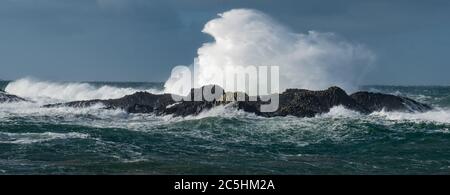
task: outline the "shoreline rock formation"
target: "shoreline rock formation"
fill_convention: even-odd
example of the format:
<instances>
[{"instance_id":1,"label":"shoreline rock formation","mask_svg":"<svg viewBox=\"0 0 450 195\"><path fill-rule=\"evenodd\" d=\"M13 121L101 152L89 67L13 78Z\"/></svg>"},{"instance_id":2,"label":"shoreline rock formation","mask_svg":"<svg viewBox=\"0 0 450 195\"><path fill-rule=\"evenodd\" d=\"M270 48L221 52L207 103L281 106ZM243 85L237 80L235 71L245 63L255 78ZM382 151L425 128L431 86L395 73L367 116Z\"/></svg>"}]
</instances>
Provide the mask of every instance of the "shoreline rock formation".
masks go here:
<instances>
[{"instance_id":1,"label":"shoreline rock formation","mask_svg":"<svg viewBox=\"0 0 450 195\"><path fill-rule=\"evenodd\" d=\"M280 94L274 94L279 96L279 106L277 110L273 112L261 112L260 107L271 102L261 100L265 98L251 96L236 92L232 93L224 91L220 86L211 85L196 89L192 89L190 94L186 97L176 96L180 99L184 98L184 100L176 101L173 99L171 94L153 94L145 92L140 92L117 99L79 101L47 105L43 107L59 107L63 106L74 107L87 107L99 104L103 105L105 109L122 109L129 113L150 113L158 115L167 115L182 116L195 115L219 105L223 105L235 102L235 106L239 109L248 112L261 116L269 117L282 116L313 117L318 114L329 112L332 107L341 105L348 109L356 111L365 114L383 110L390 111L415 112L424 112L432 109L430 106L405 97L397 96L386 94L367 92L359 92L349 95L342 89L338 87L331 87L326 90L318 91L314 91L302 89L289 89ZM216 95L212 101L208 101L201 92L206 88L212 93ZM240 94L243 101L235 101Z\"/></svg>"}]
</instances>

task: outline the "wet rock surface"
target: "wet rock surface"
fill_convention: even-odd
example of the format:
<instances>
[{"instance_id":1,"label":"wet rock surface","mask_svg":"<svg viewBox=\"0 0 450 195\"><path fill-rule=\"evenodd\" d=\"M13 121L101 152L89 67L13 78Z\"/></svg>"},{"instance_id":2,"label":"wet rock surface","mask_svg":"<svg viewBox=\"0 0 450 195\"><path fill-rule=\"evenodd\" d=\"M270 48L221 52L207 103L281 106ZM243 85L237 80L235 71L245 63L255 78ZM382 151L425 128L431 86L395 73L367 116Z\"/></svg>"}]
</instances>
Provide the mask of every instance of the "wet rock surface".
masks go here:
<instances>
[{"instance_id":1,"label":"wet rock surface","mask_svg":"<svg viewBox=\"0 0 450 195\"><path fill-rule=\"evenodd\" d=\"M260 112L260 108L262 104L268 103L263 101L251 102L239 102L239 107L245 111L253 112L259 115L271 117L274 116L285 116L289 115L301 117L312 117L318 114L329 112L332 107L341 105L348 109L354 110L363 113L369 113L369 110L359 104L353 99L347 95L345 91L337 87L330 87L329 89L321 91L313 91L301 89L289 89L279 95L279 108L274 112Z\"/></svg>"},{"instance_id":2,"label":"wet rock surface","mask_svg":"<svg viewBox=\"0 0 450 195\"><path fill-rule=\"evenodd\" d=\"M128 95L118 99L100 100L76 101L72 102L55 104L46 105L43 107L60 107L64 106L69 107L89 107L97 105L102 105L106 109L122 109L130 113L151 113L155 112L157 113L164 109L167 106L176 103L170 94L153 94L146 92L138 92L132 95Z\"/></svg>"},{"instance_id":3,"label":"wet rock surface","mask_svg":"<svg viewBox=\"0 0 450 195\"><path fill-rule=\"evenodd\" d=\"M359 104L367 109L371 112L380 111L384 109L386 111L393 111L414 112L422 112L427 111L432 109L431 106L418 102L409 98L398 96L386 94L379 93L365 92L358 92L349 96L353 99Z\"/></svg>"}]
</instances>

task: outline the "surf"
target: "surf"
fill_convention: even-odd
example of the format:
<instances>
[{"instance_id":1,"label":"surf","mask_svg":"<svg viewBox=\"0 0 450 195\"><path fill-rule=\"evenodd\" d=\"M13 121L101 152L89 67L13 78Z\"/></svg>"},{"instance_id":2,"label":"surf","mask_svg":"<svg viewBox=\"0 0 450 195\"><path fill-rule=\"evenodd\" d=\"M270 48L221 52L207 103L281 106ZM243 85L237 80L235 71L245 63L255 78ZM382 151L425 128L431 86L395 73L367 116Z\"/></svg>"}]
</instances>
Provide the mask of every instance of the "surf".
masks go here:
<instances>
[{"instance_id":1,"label":"surf","mask_svg":"<svg viewBox=\"0 0 450 195\"><path fill-rule=\"evenodd\" d=\"M153 88L119 87L106 84L93 85L92 83L80 82L63 82L45 81L33 78L23 78L8 83L5 89L6 92L12 94L39 102L47 103L52 102L61 102L74 101L98 99L111 99L118 98L138 92L143 91L156 94L162 93L161 89Z\"/></svg>"}]
</instances>

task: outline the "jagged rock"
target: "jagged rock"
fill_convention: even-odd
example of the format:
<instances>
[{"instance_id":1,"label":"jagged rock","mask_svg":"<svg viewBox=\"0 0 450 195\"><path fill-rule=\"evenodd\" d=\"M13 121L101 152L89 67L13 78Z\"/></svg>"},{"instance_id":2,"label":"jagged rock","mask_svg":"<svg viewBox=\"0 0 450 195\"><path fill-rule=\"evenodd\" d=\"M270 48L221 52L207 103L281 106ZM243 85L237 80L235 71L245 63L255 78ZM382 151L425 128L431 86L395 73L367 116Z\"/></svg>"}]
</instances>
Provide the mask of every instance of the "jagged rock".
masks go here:
<instances>
[{"instance_id":1,"label":"jagged rock","mask_svg":"<svg viewBox=\"0 0 450 195\"><path fill-rule=\"evenodd\" d=\"M65 103L45 105L44 107L59 107L63 106L74 107L88 107L93 106L99 104L103 105L107 109L122 109L130 113L147 113L158 112L164 109L169 105L176 103L170 94L164 94L158 95L145 92L138 92L132 95L128 95L118 99L100 100L78 101Z\"/></svg>"},{"instance_id":2,"label":"jagged rock","mask_svg":"<svg viewBox=\"0 0 450 195\"><path fill-rule=\"evenodd\" d=\"M247 112L255 113L257 115L269 117L290 115L301 117L312 117L318 114L329 112L332 107L341 105L348 109L357 111L366 114L383 109L390 111L413 111L422 112L432 109L428 105L420 103L408 98L384 94L365 92L359 92L349 96L345 91L338 87L330 87L329 89L321 91L313 91L301 89L289 89L280 94L272 94L273 98L278 95L279 99L279 107L273 112L261 112L260 107L271 102L265 101L267 97L260 96L256 97L239 92L227 93L219 86L213 85L209 85L201 88L191 90L190 94L184 97L180 96L173 96L170 94L152 94L145 92L140 92L117 99L80 101L59 104L47 105L44 107L70 106L68 107L86 107L101 104L107 109L122 109L130 113L152 113L158 115L167 115L182 116L195 115L219 105L227 104L236 101L236 107ZM244 97L245 101L237 101L239 97ZM208 95L203 94L204 90Z\"/></svg>"},{"instance_id":3,"label":"jagged rock","mask_svg":"<svg viewBox=\"0 0 450 195\"><path fill-rule=\"evenodd\" d=\"M157 115L167 115L171 114L175 116L179 116L196 115L203 111L211 108L219 104L224 104L216 100L218 100L224 94L224 90L218 86L211 85L200 88L192 89L190 94L185 97L175 95L175 99L179 99L179 102L175 101L171 94L153 94L145 92L140 92L117 99L101 100L78 101L65 103L45 105L44 107L59 107L63 106L72 107L90 107L99 104L103 105L105 109L122 109L130 113L153 113ZM203 91L209 90L213 96L204 98ZM198 101L192 101L194 100L200 100Z\"/></svg>"},{"instance_id":4,"label":"jagged rock","mask_svg":"<svg viewBox=\"0 0 450 195\"><path fill-rule=\"evenodd\" d=\"M0 103L11 102L16 102L27 101L26 99L10 94L9 94L2 90L0 90Z\"/></svg>"},{"instance_id":5,"label":"jagged rock","mask_svg":"<svg viewBox=\"0 0 450 195\"><path fill-rule=\"evenodd\" d=\"M208 85L200 88L192 89L190 93L185 97L184 96L182 101L175 104L170 105L156 113L158 115L166 115L171 114L175 116L181 116L196 115L204 111L212 108L216 106L221 104L225 104L225 102L221 102L220 100L223 96L225 94L224 89L219 86L215 85Z\"/></svg>"},{"instance_id":6,"label":"jagged rock","mask_svg":"<svg viewBox=\"0 0 450 195\"><path fill-rule=\"evenodd\" d=\"M349 96L347 95L345 91L337 87L330 87L329 89L321 91L313 91L301 89L289 89L279 95L279 108L274 112L260 112L261 104L267 104L266 102L260 101L255 102L247 101L238 103L240 109L244 109L242 110L255 113L259 115L271 117L276 116L285 116L289 115L301 117L312 117L318 114L329 112L332 107L340 105L352 110L358 111L362 113L368 113L368 110L359 104Z\"/></svg>"},{"instance_id":7,"label":"jagged rock","mask_svg":"<svg viewBox=\"0 0 450 195\"><path fill-rule=\"evenodd\" d=\"M358 92L351 95L350 97L354 99L357 103L365 107L371 112L380 111L384 109L386 111L397 111L418 112L422 112L426 111L431 110L431 106L417 102L409 98L397 96L386 94L367 92Z\"/></svg>"}]
</instances>

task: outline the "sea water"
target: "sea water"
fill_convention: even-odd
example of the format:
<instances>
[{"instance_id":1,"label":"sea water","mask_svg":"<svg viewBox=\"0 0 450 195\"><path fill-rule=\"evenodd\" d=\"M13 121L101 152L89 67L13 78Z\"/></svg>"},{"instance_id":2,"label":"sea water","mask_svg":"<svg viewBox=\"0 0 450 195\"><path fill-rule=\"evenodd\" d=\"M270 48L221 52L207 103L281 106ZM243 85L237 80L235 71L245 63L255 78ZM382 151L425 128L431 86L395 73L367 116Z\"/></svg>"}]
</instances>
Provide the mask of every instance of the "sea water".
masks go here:
<instances>
[{"instance_id":1,"label":"sea water","mask_svg":"<svg viewBox=\"0 0 450 195\"><path fill-rule=\"evenodd\" d=\"M0 174L450 174L450 87L430 86L413 87L393 86L364 86L363 90L406 96L433 106L434 110L425 113L379 112L368 115L363 115L339 106L326 113L311 118L285 117L266 118L236 110L231 106L220 106L196 116L181 117L163 116L156 116L149 114L129 114L121 110L106 110L98 106L86 108L41 108L43 104L78 100L118 98L139 91L162 93L162 83L132 83L88 82L80 83L35 81L31 79L22 79L14 82L0 82L0 89L33 100L33 102L0 104Z\"/></svg>"}]
</instances>

